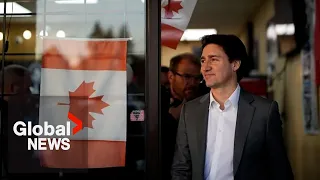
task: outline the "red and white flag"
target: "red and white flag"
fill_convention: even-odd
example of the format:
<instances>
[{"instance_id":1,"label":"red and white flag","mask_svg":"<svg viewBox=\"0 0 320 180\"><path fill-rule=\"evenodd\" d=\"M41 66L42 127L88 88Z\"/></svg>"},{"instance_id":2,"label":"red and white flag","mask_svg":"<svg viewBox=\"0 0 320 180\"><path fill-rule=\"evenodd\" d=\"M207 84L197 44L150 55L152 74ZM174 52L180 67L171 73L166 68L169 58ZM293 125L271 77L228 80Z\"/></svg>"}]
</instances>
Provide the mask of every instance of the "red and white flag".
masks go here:
<instances>
[{"instance_id":1,"label":"red and white flag","mask_svg":"<svg viewBox=\"0 0 320 180\"><path fill-rule=\"evenodd\" d=\"M170 48L175 49L176 49L179 43L182 36L188 25L194 9L197 2L197 0L162 0L161 5L162 6L161 11L161 44Z\"/></svg>"},{"instance_id":2,"label":"red and white flag","mask_svg":"<svg viewBox=\"0 0 320 180\"><path fill-rule=\"evenodd\" d=\"M70 150L47 150L41 152L41 158L43 166L55 168L96 168L125 166L126 134L127 112L126 114L127 105L126 101L127 97L126 64L127 40L119 39L112 40L72 39L44 39L44 53L42 62L39 122L40 125L46 121L51 125L65 125L67 121L71 122L71 131L76 134L66 137L70 139Z\"/></svg>"}]
</instances>

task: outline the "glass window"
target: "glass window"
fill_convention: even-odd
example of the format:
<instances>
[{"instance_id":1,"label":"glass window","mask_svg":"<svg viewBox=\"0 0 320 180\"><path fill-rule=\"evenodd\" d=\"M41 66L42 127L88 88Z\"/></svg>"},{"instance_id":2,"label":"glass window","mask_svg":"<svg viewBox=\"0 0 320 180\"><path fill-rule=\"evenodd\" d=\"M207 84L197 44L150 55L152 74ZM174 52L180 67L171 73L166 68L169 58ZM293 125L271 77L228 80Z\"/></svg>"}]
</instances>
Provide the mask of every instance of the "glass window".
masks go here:
<instances>
[{"instance_id":1,"label":"glass window","mask_svg":"<svg viewBox=\"0 0 320 180\"><path fill-rule=\"evenodd\" d=\"M67 97L61 97L63 87L69 87L70 95L76 91L75 87L82 87L83 92L97 85L90 86L89 80L96 80L102 83L106 89L96 89L96 93L103 93L109 89L113 89L111 93L112 98L106 98L115 104L108 104L100 101L100 106L109 106L118 105L115 110L122 111L122 115L117 116L118 120L124 122L119 125L115 120L104 128L103 123L98 123L105 113L115 113L103 109L99 114L99 109L90 114L95 120L92 125L105 131L101 137L95 140L105 140L101 138L108 135L113 141L125 141L124 156L119 159L125 163L111 163L110 167L95 168L83 171L90 174L103 175L114 177L126 177L142 179L144 175L145 165L145 119L144 115L145 105L145 57L146 45L145 41L146 17L145 4L140 0L40 0L34 1L16 0L6 4L6 18L3 20L5 4L1 1L2 5L0 23L6 27L2 30L1 48L5 40L9 42L8 50L5 54L2 69L4 76L0 79L4 80L3 97L3 103L7 109L2 108L8 123L8 157L7 162L9 174L30 173L52 173L56 176L60 175L67 176L77 171L71 167L69 170L56 166L56 161L47 162L42 158L48 154L38 150L28 150L28 139L16 136L12 130L15 122L20 121L34 125L44 125L44 120L40 117L47 117L48 121L54 117L63 117L71 123L71 129L77 125L70 120L70 116L64 116L63 113L71 114L71 98L70 102L70 108L62 111L50 111L50 115L42 109L44 101L46 106L54 99L58 99L55 107L63 108L69 103ZM126 61L123 69L125 76L119 75L115 77L105 78L105 75L93 76L83 73L69 73L79 71L71 65L65 66L60 64L52 70L49 66L62 60L85 56L104 58L119 58L120 49L122 45L112 45L114 41L127 41ZM119 148L108 147L95 152L119 155ZM92 145L79 146L85 156L92 157ZM88 127L84 126L88 140L95 137ZM107 70L119 70L119 62ZM48 49L48 43L55 44L57 49ZM68 71L60 71L62 66L69 67ZM75 154L74 153L63 156L66 160ZM78 79L83 76L84 82L83 87ZM110 88L105 84L113 82L114 88ZM94 162L88 160L87 164L100 162L97 158ZM91 51L87 52L90 43L96 45L91 47ZM71 163L68 161L60 161L66 166ZM125 94L125 101L118 97ZM55 169L47 168L39 165L55 167ZM125 107L121 109L121 103L125 102ZM83 111L89 111L89 104ZM101 43L96 42L108 42L108 45ZM119 131L125 134L118 135ZM98 68L105 70L104 66ZM107 117L113 119L112 115ZM107 66L111 64L101 64Z\"/></svg>"}]
</instances>

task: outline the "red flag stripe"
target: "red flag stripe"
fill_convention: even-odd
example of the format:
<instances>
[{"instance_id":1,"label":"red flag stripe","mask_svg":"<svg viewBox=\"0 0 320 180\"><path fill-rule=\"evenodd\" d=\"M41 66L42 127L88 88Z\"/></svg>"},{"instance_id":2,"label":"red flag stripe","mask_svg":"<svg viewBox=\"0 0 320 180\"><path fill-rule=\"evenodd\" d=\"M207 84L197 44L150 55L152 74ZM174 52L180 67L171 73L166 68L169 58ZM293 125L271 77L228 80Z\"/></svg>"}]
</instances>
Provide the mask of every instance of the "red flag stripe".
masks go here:
<instances>
[{"instance_id":1,"label":"red flag stripe","mask_svg":"<svg viewBox=\"0 0 320 180\"><path fill-rule=\"evenodd\" d=\"M127 41L83 41L71 39L46 39L43 41L44 45L44 52L42 60L42 68L56 69L79 70L111 70L126 71L126 61L127 45ZM79 55L85 53L83 51L87 51L87 55ZM68 48L63 50L62 48Z\"/></svg>"},{"instance_id":2,"label":"red flag stripe","mask_svg":"<svg viewBox=\"0 0 320 180\"><path fill-rule=\"evenodd\" d=\"M42 151L41 158L41 165L46 167L53 168L96 168L117 167L121 167L125 166L125 160L126 142L122 141L109 141L87 140L70 140L70 149L66 151L64 150L50 150Z\"/></svg>"},{"instance_id":3,"label":"red flag stripe","mask_svg":"<svg viewBox=\"0 0 320 180\"><path fill-rule=\"evenodd\" d=\"M184 31L181 30L169 25L162 23L161 24L161 44L164 46L174 49L176 49L184 32Z\"/></svg>"}]
</instances>

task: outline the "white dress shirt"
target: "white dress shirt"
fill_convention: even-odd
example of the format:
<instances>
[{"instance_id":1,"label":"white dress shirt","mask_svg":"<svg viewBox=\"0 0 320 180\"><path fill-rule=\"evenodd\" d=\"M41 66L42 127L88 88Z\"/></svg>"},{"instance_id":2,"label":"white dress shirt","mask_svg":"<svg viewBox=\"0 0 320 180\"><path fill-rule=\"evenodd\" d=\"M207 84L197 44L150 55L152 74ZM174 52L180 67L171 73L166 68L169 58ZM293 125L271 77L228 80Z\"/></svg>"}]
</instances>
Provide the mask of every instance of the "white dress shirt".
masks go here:
<instances>
[{"instance_id":1,"label":"white dress shirt","mask_svg":"<svg viewBox=\"0 0 320 180\"><path fill-rule=\"evenodd\" d=\"M233 171L233 165L234 143L235 130L236 124L238 105L239 98L240 92L240 86L238 85L236 89L233 93L224 104L224 110L221 110L218 102L213 97L212 93L210 93L210 100L208 120L207 143L206 149L205 170L205 180L234 180Z\"/></svg>"}]
</instances>

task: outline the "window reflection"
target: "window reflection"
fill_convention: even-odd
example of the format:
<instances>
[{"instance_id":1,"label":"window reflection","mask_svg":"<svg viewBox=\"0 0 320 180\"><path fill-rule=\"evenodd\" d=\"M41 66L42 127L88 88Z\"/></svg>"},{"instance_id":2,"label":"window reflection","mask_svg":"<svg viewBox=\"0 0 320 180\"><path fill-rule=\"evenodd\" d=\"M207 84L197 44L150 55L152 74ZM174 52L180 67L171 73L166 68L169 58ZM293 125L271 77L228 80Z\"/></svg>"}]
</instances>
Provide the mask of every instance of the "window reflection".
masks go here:
<instances>
[{"instance_id":1,"label":"window reflection","mask_svg":"<svg viewBox=\"0 0 320 180\"><path fill-rule=\"evenodd\" d=\"M64 4L58 3L54 0L40 0L34 1L16 0L14 2L30 11L25 15L20 12L12 11L19 14L7 14L5 22L0 18L0 24L6 23L7 28L1 41L1 48L3 41L9 40L9 48L5 58L4 67L11 65L19 65L25 68L29 73L28 77L32 81L28 87L30 91L26 100L16 98L15 105L8 105L8 113L24 112L19 114L24 121L30 121L34 124L38 124L39 112L39 101L41 73L43 46L43 37L56 38L89 38L93 39L102 38L131 38L128 43L127 64L127 141L126 167L134 174L144 169L144 117L145 99L144 95L145 81L145 4L138 0L97 0L97 3ZM14 168L12 172L19 173L21 169L17 166L13 166ZM39 161L37 157L37 152L33 152L32 157ZM41 168L37 166L37 171L49 171ZM10 116L13 122L17 117ZM14 95L4 94L4 96L16 96ZM27 36L23 33L28 30ZM4 80L8 81L8 75ZM32 168L36 169L35 164ZM26 148L21 146L20 149Z\"/></svg>"}]
</instances>

